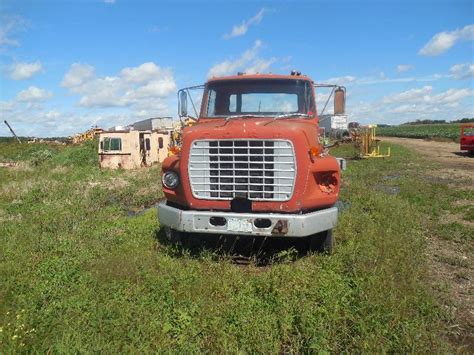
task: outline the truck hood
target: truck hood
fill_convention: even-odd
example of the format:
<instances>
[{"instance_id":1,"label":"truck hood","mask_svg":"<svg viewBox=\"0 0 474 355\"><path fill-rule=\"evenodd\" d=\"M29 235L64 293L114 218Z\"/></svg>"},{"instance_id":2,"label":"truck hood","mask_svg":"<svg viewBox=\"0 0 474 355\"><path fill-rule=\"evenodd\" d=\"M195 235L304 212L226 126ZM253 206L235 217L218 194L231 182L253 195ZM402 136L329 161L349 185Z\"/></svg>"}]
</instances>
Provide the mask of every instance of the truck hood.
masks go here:
<instances>
[{"instance_id":1,"label":"truck hood","mask_svg":"<svg viewBox=\"0 0 474 355\"><path fill-rule=\"evenodd\" d=\"M316 145L318 129L317 121L312 119L285 119L257 118L233 118L228 120L220 119L214 119L203 122L191 127L185 128L184 134L192 137L192 140L201 139L211 139L215 138L222 139L244 138L251 139L280 139L301 140L302 136L306 137L306 144L311 145Z\"/></svg>"},{"instance_id":2,"label":"truck hood","mask_svg":"<svg viewBox=\"0 0 474 355\"><path fill-rule=\"evenodd\" d=\"M198 210L216 210L227 211L231 209L231 200L199 199L192 194L189 176L189 153L194 142L198 140L287 140L292 142L296 161L296 178L294 185L293 197L287 201L252 201L252 211L261 211L285 212L292 213L298 211L313 210L333 205L337 199L339 188L339 167L335 158L325 155L311 158L310 154L312 147L321 147L318 138L318 125L316 119L307 120L299 119L284 119L274 120L270 118L235 118L227 121L222 119L202 120L195 126L185 128L183 134L183 144L179 155L167 159L163 164L163 170L175 170L181 177L182 184L178 186L178 191L165 190L166 197L179 205ZM333 191L328 191L326 185L327 177L335 179L337 188Z\"/></svg>"}]
</instances>

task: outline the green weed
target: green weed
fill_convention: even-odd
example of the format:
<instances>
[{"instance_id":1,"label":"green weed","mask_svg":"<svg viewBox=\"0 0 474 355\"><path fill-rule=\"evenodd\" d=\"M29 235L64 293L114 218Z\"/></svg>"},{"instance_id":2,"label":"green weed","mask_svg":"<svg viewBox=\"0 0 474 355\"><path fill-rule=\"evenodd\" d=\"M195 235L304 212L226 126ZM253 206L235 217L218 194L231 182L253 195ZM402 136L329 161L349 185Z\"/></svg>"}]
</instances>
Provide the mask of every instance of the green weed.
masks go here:
<instances>
[{"instance_id":1,"label":"green weed","mask_svg":"<svg viewBox=\"0 0 474 355\"><path fill-rule=\"evenodd\" d=\"M95 146L91 145L56 149L50 159L28 169L0 169L1 193L0 198L0 276L2 283L0 290L1 352L246 352L250 353L321 352L391 353L449 351L450 347L443 339L442 312L433 298L426 282L425 246L427 233L423 223L426 214L437 216L446 205L427 189L412 189L410 185L418 183L417 156L405 149L393 146L393 157L385 160L351 160L345 173L341 198L351 203L341 214L339 224L335 231L337 246L333 256L316 255L298 256L290 249L277 255L269 265L262 267L252 264L242 267L213 251L202 252L197 258L188 252L174 253L155 238L160 228L154 208L130 217L128 212L142 210L162 198L158 166L137 172L99 170L97 165ZM28 148L16 147L5 155L29 160ZM391 195L375 187L387 183L387 175L391 185L400 186L400 193ZM333 151L334 155L353 155L352 147L345 145ZM434 207L422 197L435 201Z\"/></svg>"}]
</instances>

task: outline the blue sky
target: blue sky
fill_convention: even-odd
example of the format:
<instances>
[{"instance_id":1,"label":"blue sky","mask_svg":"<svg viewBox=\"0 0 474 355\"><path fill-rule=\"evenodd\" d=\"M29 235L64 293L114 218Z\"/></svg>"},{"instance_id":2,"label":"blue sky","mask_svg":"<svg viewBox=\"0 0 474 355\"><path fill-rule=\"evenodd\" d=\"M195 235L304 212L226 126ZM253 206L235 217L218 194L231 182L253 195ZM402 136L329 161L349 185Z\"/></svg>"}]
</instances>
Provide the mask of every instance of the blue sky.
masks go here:
<instances>
[{"instance_id":1,"label":"blue sky","mask_svg":"<svg viewBox=\"0 0 474 355\"><path fill-rule=\"evenodd\" d=\"M0 111L2 119L7 119L20 135L52 136L78 133L96 124L105 128L161 115L176 116L176 92L179 87L203 83L209 76L233 74L237 71L287 73L294 68L310 76L317 82L328 82L346 85L348 92L347 112L350 118L364 123L397 123L417 119L440 119L453 120L474 115L474 1L287 1L267 2L247 1L235 2L98 0L94 1L17 1L3 0L0 5ZM5 126L0 124L0 135L10 135ZM322 101L327 93L321 91L318 102Z\"/></svg>"}]
</instances>

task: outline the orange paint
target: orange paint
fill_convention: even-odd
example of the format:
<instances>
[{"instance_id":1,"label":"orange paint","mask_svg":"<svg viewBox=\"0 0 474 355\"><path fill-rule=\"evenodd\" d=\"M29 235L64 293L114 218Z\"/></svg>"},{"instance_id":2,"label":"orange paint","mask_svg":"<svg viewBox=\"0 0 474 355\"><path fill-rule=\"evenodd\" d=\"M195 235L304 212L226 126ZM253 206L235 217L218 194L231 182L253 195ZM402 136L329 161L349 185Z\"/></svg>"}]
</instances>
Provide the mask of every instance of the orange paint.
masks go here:
<instances>
[{"instance_id":1,"label":"orange paint","mask_svg":"<svg viewBox=\"0 0 474 355\"><path fill-rule=\"evenodd\" d=\"M292 197L287 201L252 201L252 212L260 212L297 213L303 211L319 210L334 205L338 199L340 184L340 171L338 162L334 157L327 155L322 155L323 149L319 140L319 131L318 118L315 107L314 89L312 93L313 100L309 118L303 117L292 117L281 119L275 119L271 117L235 118L230 119L205 117L207 110L204 103L201 108L201 115L194 126L185 128L183 132L183 143L180 154L167 158L163 163L162 167L163 171L172 170L178 173L180 177L180 184L176 190L163 189L167 200L185 209L229 211L231 207L231 200L198 199L194 197L190 186L188 170L189 155L193 142L198 140L241 139L259 139L263 140L282 139L290 141L294 150L296 166L296 177ZM251 79L270 79L307 80L312 85L311 79L305 76L267 75L253 75L235 76L209 79L209 83L221 80L233 80L237 81ZM205 89L203 103L208 102L208 94Z\"/></svg>"}]
</instances>

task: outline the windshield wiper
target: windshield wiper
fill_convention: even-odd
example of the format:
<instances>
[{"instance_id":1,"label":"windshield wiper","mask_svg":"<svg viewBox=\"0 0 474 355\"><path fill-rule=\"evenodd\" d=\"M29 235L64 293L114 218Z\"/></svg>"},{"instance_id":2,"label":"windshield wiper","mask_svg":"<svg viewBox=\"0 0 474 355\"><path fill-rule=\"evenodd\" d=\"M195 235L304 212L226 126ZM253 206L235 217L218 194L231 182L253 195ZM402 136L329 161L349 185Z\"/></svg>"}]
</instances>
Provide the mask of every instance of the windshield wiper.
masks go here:
<instances>
[{"instance_id":1,"label":"windshield wiper","mask_svg":"<svg viewBox=\"0 0 474 355\"><path fill-rule=\"evenodd\" d=\"M283 114L274 116L274 119L280 119L294 117L311 117L307 114L301 113L286 113L288 114Z\"/></svg>"},{"instance_id":2,"label":"windshield wiper","mask_svg":"<svg viewBox=\"0 0 474 355\"><path fill-rule=\"evenodd\" d=\"M259 117L268 117L267 115L263 115L249 114L246 114L242 115L234 115L228 116L224 119L228 120L232 118L242 118Z\"/></svg>"}]
</instances>

